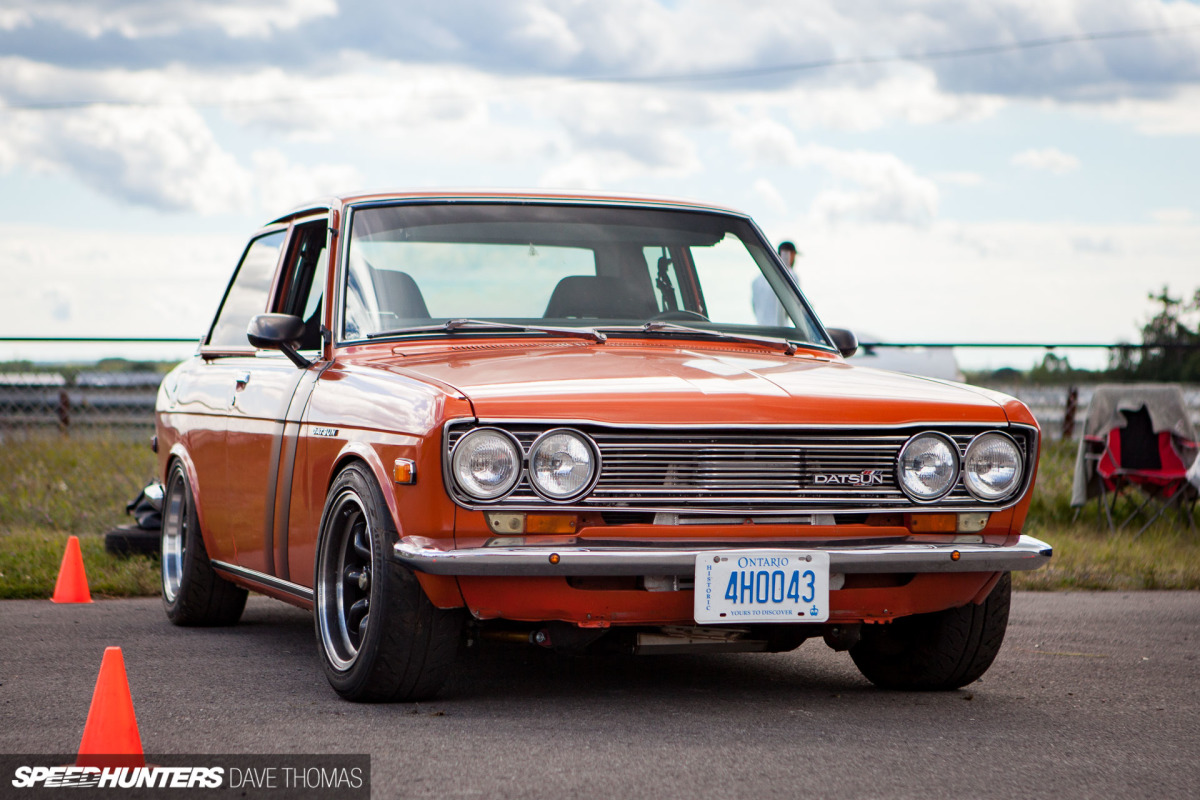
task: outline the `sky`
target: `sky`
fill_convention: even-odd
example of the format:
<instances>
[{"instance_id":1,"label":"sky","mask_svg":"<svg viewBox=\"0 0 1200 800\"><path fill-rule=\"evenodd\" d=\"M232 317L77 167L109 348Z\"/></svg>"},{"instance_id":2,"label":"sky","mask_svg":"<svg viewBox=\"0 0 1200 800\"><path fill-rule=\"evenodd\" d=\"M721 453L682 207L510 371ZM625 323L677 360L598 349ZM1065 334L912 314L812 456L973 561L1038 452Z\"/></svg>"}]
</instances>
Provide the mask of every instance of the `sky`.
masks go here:
<instances>
[{"instance_id":1,"label":"sky","mask_svg":"<svg viewBox=\"0 0 1200 800\"><path fill-rule=\"evenodd\" d=\"M0 276L0 336L201 336L249 235L274 216L321 194L366 189L470 187L587 189L678 197L739 208L753 216L770 238L798 244L800 283L825 323L891 342L1134 342L1162 287L1189 297L1200 283L1200 4L1186 0L747 0L447 0L437 4L389 0L0 0ZM0 342L0 358L186 357L192 346L44 346ZM958 351L965 367L1028 366L1043 351ZM1104 351L1063 351L1078 366L1104 366Z\"/></svg>"}]
</instances>

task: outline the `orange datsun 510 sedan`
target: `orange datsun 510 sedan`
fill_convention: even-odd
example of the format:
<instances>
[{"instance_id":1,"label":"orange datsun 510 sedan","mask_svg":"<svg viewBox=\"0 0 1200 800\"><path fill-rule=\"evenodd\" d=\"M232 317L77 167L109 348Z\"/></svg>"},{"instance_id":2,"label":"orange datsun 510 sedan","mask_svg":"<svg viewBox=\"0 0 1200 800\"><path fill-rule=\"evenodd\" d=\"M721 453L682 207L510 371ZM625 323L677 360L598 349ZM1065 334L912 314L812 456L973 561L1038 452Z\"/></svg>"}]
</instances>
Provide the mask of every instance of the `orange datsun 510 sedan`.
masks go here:
<instances>
[{"instance_id":1,"label":"orange datsun 510 sedan","mask_svg":"<svg viewBox=\"0 0 1200 800\"><path fill-rule=\"evenodd\" d=\"M1008 621L1011 572L1045 565L1051 547L1021 534L1037 465L1040 431L1028 408L1012 398L972 387L854 367L844 360L857 347L852 333L823 327L758 228L740 212L676 201L531 193L445 193L346 196L303 207L270 223L252 237L197 354L165 377L158 395L156 444L163 483L162 584L167 616L178 625L230 625L240 618L248 588L314 611L317 646L331 686L351 701L413 700L438 692L464 642L517 639L564 652L609 647L644 653L787 651L814 637L848 654L870 682L895 689L951 689L980 678L998 653Z\"/></svg>"}]
</instances>

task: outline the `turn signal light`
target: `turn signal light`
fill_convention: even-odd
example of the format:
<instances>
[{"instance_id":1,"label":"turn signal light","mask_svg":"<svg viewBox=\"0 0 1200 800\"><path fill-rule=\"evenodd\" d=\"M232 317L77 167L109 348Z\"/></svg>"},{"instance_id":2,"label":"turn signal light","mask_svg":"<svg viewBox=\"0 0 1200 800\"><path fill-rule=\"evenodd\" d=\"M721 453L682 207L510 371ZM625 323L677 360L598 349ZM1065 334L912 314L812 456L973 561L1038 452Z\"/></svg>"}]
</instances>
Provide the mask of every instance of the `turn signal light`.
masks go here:
<instances>
[{"instance_id":1,"label":"turn signal light","mask_svg":"<svg viewBox=\"0 0 1200 800\"><path fill-rule=\"evenodd\" d=\"M568 514L534 514L487 512L485 517L490 530L495 534L507 535L524 533L537 534L574 534L578 528L578 516Z\"/></svg>"},{"instance_id":2,"label":"turn signal light","mask_svg":"<svg viewBox=\"0 0 1200 800\"><path fill-rule=\"evenodd\" d=\"M528 514L526 518L526 532L533 534L571 534L576 532L578 525L577 517L573 515L549 514Z\"/></svg>"},{"instance_id":3,"label":"turn signal light","mask_svg":"<svg viewBox=\"0 0 1200 800\"><path fill-rule=\"evenodd\" d=\"M957 531L958 518L956 514L915 514L910 516L909 527L913 533L953 533Z\"/></svg>"},{"instance_id":4,"label":"turn signal light","mask_svg":"<svg viewBox=\"0 0 1200 800\"><path fill-rule=\"evenodd\" d=\"M411 484L415 483L416 475L416 467L414 461L407 459L398 459L395 461L393 474L395 483L400 484Z\"/></svg>"}]
</instances>

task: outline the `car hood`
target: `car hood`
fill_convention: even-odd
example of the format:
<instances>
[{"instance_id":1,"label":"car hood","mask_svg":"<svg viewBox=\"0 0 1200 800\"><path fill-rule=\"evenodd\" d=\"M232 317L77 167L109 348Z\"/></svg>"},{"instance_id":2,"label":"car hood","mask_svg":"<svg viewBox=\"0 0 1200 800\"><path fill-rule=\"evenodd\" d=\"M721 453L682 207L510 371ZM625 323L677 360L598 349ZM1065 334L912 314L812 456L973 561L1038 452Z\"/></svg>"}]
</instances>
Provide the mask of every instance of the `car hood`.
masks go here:
<instances>
[{"instance_id":1,"label":"car hood","mask_svg":"<svg viewBox=\"0 0 1200 800\"><path fill-rule=\"evenodd\" d=\"M594 421L618 424L903 424L923 422L1005 422L1004 396L963 385L853 366L838 358L800 352L793 356L756 349L694 346L689 341L668 346L610 339L607 344L561 343L540 346L505 344L460 345L433 353L409 352L390 357L385 368L452 387L470 400L477 418L490 420L524 418Z\"/></svg>"}]
</instances>

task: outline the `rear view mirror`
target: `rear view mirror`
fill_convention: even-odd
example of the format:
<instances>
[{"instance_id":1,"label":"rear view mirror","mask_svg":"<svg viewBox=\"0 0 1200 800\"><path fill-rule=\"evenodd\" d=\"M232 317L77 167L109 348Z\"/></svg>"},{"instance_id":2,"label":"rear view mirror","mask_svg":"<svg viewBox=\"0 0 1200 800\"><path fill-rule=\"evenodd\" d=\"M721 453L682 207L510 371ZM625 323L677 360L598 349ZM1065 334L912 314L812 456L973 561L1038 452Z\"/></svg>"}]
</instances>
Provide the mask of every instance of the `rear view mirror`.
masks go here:
<instances>
[{"instance_id":1,"label":"rear view mirror","mask_svg":"<svg viewBox=\"0 0 1200 800\"><path fill-rule=\"evenodd\" d=\"M297 366L303 369L311 366L311 362L298 354L297 348L305 332L305 323L299 316L283 314L261 314L252 318L247 329L247 337L250 343L257 348L280 350Z\"/></svg>"},{"instance_id":2,"label":"rear view mirror","mask_svg":"<svg viewBox=\"0 0 1200 800\"><path fill-rule=\"evenodd\" d=\"M835 346L843 357L848 358L856 352L858 348L858 341L856 335L850 330L838 328L826 328Z\"/></svg>"}]
</instances>

